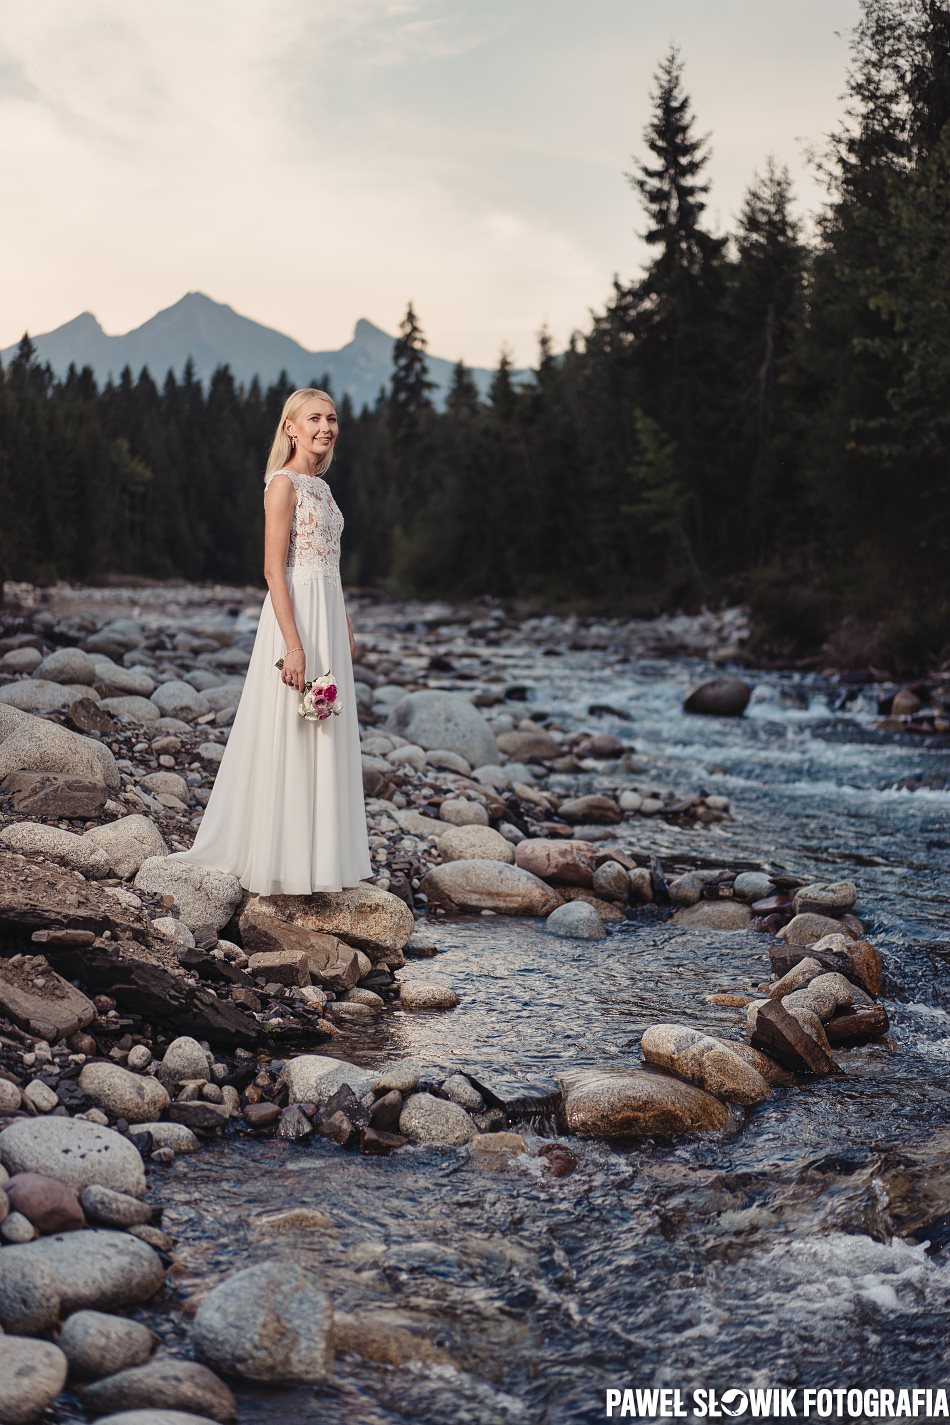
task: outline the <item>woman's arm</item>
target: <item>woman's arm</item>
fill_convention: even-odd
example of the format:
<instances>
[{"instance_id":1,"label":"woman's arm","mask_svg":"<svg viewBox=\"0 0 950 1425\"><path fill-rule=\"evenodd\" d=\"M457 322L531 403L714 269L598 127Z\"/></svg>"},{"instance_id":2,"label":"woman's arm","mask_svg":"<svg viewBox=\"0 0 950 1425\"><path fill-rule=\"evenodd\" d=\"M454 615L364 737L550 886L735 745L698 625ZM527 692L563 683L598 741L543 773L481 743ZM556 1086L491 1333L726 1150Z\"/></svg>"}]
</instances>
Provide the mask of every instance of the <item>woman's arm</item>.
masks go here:
<instances>
[{"instance_id":1,"label":"woman's arm","mask_svg":"<svg viewBox=\"0 0 950 1425\"><path fill-rule=\"evenodd\" d=\"M274 612L287 650L300 648L303 643L295 622L291 597L286 580L286 561L296 499L296 490L290 478L277 475L270 482L264 496L265 523L264 576L270 592ZM285 674L298 660L302 660L299 683L302 688L305 670L305 653L287 654L284 666Z\"/></svg>"}]
</instances>

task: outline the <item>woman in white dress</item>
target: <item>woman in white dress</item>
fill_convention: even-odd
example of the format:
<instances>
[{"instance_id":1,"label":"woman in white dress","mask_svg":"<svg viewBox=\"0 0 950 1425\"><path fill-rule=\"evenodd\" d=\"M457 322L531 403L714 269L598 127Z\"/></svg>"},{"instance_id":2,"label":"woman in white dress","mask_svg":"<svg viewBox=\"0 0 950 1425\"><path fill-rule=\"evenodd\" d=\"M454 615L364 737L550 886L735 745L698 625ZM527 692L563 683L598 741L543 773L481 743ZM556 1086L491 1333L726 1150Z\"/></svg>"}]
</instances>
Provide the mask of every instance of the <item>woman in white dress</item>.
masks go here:
<instances>
[{"instance_id":1,"label":"woman in white dress","mask_svg":"<svg viewBox=\"0 0 950 1425\"><path fill-rule=\"evenodd\" d=\"M325 391L307 387L293 392L285 403L266 465L264 575L268 586L242 692L213 787L192 847L168 858L232 872L247 890L261 894L306 894L350 888L372 875L363 794L361 755L352 662L356 645L344 604L339 564L343 518L324 476L331 464L339 430L335 403ZM333 673L343 711L320 722L297 713L305 682Z\"/></svg>"}]
</instances>

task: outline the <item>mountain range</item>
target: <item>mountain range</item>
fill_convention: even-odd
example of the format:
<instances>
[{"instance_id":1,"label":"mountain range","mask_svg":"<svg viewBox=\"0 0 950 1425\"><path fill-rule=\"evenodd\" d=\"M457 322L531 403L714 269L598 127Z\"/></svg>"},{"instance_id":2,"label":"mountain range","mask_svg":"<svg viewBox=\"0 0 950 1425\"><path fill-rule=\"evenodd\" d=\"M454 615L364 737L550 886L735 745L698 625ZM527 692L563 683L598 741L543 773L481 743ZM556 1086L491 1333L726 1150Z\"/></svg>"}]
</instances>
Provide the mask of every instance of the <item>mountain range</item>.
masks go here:
<instances>
[{"instance_id":1,"label":"mountain range","mask_svg":"<svg viewBox=\"0 0 950 1425\"><path fill-rule=\"evenodd\" d=\"M136 378L144 365L160 387L169 368L179 377L189 357L193 360L196 376L205 383L218 366L227 364L236 381L248 385L255 374L264 386L277 378L283 369L295 386L319 385L326 377L336 401L348 394L356 409L375 402L382 386L388 388L391 378L394 338L363 317L356 322L352 340L337 350L310 351L288 336L239 314L231 307L199 292L189 292L173 305L162 310L133 330L119 335L107 335L92 312L87 311L48 333L30 337L41 363L48 363L59 377L65 376L70 364L91 367L101 387L110 376L115 382L127 364ZM427 355L430 379L436 383L432 398L441 407L451 380L453 360ZM481 396L486 397L493 372L483 368L469 368ZM4 367L14 358L20 341L0 350Z\"/></svg>"}]
</instances>

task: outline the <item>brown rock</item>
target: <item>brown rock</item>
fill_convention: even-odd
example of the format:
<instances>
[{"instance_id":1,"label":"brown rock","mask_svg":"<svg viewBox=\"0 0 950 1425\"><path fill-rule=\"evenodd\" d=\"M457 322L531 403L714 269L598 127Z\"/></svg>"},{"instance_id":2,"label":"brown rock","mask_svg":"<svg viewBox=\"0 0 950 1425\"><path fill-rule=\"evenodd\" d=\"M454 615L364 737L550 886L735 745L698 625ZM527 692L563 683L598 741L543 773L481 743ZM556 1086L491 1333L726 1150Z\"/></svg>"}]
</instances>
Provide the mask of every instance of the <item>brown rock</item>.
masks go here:
<instances>
[{"instance_id":1,"label":"brown rock","mask_svg":"<svg viewBox=\"0 0 950 1425\"><path fill-rule=\"evenodd\" d=\"M798 1020L787 1011L779 1001L768 1001L759 1006L751 1039L753 1047L759 1048L785 1066L796 1071L820 1074L841 1073L841 1069L814 1038L804 1030Z\"/></svg>"},{"instance_id":2,"label":"brown rock","mask_svg":"<svg viewBox=\"0 0 950 1425\"><path fill-rule=\"evenodd\" d=\"M888 1031L889 1019L884 1006L874 1005L867 1008L843 1013L834 1017L826 1022L825 1030L831 1046L837 1046L862 1043L880 1037Z\"/></svg>"},{"instance_id":3,"label":"brown rock","mask_svg":"<svg viewBox=\"0 0 950 1425\"><path fill-rule=\"evenodd\" d=\"M732 1121L728 1108L712 1095L693 1085L653 1069L631 1069L573 1070L560 1078L564 1101L564 1115L568 1129L579 1136L603 1138L642 1136L668 1138L685 1133L721 1130Z\"/></svg>"},{"instance_id":4,"label":"brown rock","mask_svg":"<svg viewBox=\"0 0 950 1425\"><path fill-rule=\"evenodd\" d=\"M516 865L479 859L464 859L432 867L422 879L421 888L431 904L442 905L448 909L478 911L488 908L502 914L521 915L545 915L562 903L562 896L544 881Z\"/></svg>"},{"instance_id":5,"label":"brown rock","mask_svg":"<svg viewBox=\"0 0 950 1425\"><path fill-rule=\"evenodd\" d=\"M249 957L249 971L256 979L288 986L302 987L310 983L310 971L307 956L298 950L283 949L253 953Z\"/></svg>"},{"instance_id":6,"label":"brown rock","mask_svg":"<svg viewBox=\"0 0 950 1425\"><path fill-rule=\"evenodd\" d=\"M623 814L618 804L612 798L599 794L591 793L574 798L570 798L560 803L558 810L560 816L569 823L614 824L623 820Z\"/></svg>"},{"instance_id":7,"label":"brown rock","mask_svg":"<svg viewBox=\"0 0 950 1425\"><path fill-rule=\"evenodd\" d=\"M242 1109L242 1116L251 1128L262 1128L270 1126L279 1118L281 1111L277 1103L268 1101L248 1102Z\"/></svg>"},{"instance_id":8,"label":"brown rock","mask_svg":"<svg viewBox=\"0 0 950 1425\"><path fill-rule=\"evenodd\" d=\"M85 1226L85 1217L76 1188L39 1173L25 1172L14 1175L5 1186L11 1210L19 1212L29 1220L39 1233L48 1235L76 1230Z\"/></svg>"},{"instance_id":9,"label":"brown rock","mask_svg":"<svg viewBox=\"0 0 950 1425\"><path fill-rule=\"evenodd\" d=\"M367 1127L360 1130L359 1145L360 1152L369 1155L387 1155L391 1152L407 1144L408 1139L401 1134L378 1130L372 1127Z\"/></svg>"},{"instance_id":10,"label":"brown rock","mask_svg":"<svg viewBox=\"0 0 950 1425\"><path fill-rule=\"evenodd\" d=\"M721 900L711 900L703 899L692 905L683 906L676 910L670 919L670 923L691 928L728 931L745 929L751 924L751 910L746 904L731 899Z\"/></svg>"},{"instance_id":11,"label":"brown rock","mask_svg":"<svg viewBox=\"0 0 950 1425\"><path fill-rule=\"evenodd\" d=\"M42 956L19 956L0 961L0 1010L27 1032L53 1043L86 1027L96 1016L95 1006L84 994L55 972Z\"/></svg>"},{"instance_id":12,"label":"brown rock","mask_svg":"<svg viewBox=\"0 0 950 1425\"><path fill-rule=\"evenodd\" d=\"M395 969L403 965L402 947L413 933L414 921L412 910L401 898L366 882L337 892L317 892L307 896L249 897L244 912L272 916L303 929L333 935L353 947L365 952L373 963L384 963Z\"/></svg>"},{"instance_id":13,"label":"brown rock","mask_svg":"<svg viewBox=\"0 0 950 1425\"><path fill-rule=\"evenodd\" d=\"M110 794L102 782L89 780L73 774L38 771L16 771L7 774L0 783L0 794L11 797L11 810L19 816L34 818L93 818L98 816Z\"/></svg>"},{"instance_id":14,"label":"brown rock","mask_svg":"<svg viewBox=\"0 0 950 1425\"><path fill-rule=\"evenodd\" d=\"M543 880L554 883L591 887L597 863L598 847L592 842L577 840L566 841L533 837L520 841L515 848L515 864Z\"/></svg>"},{"instance_id":15,"label":"brown rock","mask_svg":"<svg viewBox=\"0 0 950 1425\"><path fill-rule=\"evenodd\" d=\"M579 1166L579 1161L575 1153L565 1144L557 1142L543 1144L539 1150L539 1156L544 1159L544 1170L547 1176L558 1178L570 1175Z\"/></svg>"}]
</instances>

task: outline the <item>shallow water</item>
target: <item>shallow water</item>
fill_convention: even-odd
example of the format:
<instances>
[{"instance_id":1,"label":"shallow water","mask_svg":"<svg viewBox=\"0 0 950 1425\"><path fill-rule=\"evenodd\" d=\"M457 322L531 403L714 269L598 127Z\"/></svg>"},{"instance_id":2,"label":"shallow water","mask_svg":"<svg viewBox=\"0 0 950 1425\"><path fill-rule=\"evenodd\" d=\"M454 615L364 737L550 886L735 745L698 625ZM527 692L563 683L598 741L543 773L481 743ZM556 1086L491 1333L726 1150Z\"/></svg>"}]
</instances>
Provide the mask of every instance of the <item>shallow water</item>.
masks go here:
<instances>
[{"instance_id":1,"label":"shallow water","mask_svg":"<svg viewBox=\"0 0 950 1425\"><path fill-rule=\"evenodd\" d=\"M683 715L682 695L713 670L695 659L625 660L586 650L551 656L528 639L488 652L491 667L529 689L514 716L551 711L559 727L592 726L630 740L645 770L622 780L729 795L735 820L685 829L641 817L617 830L622 845L704 857L712 865L754 864L820 879L856 879L859 912L887 967L882 996L893 1023L885 1040L836 1054L846 1073L777 1090L732 1133L661 1145L570 1142L580 1161L572 1176L551 1179L531 1155L496 1173L470 1164L466 1150L404 1149L387 1160L363 1159L315 1139L297 1145L240 1135L150 1173L150 1195L165 1205L164 1225L178 1243L167 1303L183 1299L243 1265L277 1254L313 1265L340 1312L387 1312L387 1319L423 1329L457 1364L382 1366L340 1352L332 1386L289 1391L241 1389L241 1420L299 1425L329 1422L583 1422L603 1419L607 1387L902 1386L947 1384L950 1268L942 1248L889 1237L880 1168L891 1149L924 1143L950 1121L950 911L946 894L950 760L945 746L871 729L875 711L868 699L817 675L749 672L756 694L741 720ZM740 1037L744 1011L705 1005L703 995L715 990L751 991L768 977L767 936L687 931L665 925L665 912L644 907L598 942L576 942L544 935L540 918L429 917L442 951L435 960L410 962L400 977L446 980L462 1002L450 1014L385 1013L374 1027L340 1035L334 1051L369 1066L404 1057L438 1069L466 1068L491 1085L548 1088L567 1067L639 1063L638 1038L648 1023L670 1019ZM264 1239L253 1226L262 1211L300 1205L321 1207L335 1223L333 1233ZM185 1320L165 1311L148 1318L186 1352ZM591 703L615 710L590 718Z\"/></svg>"}]
</instances>

